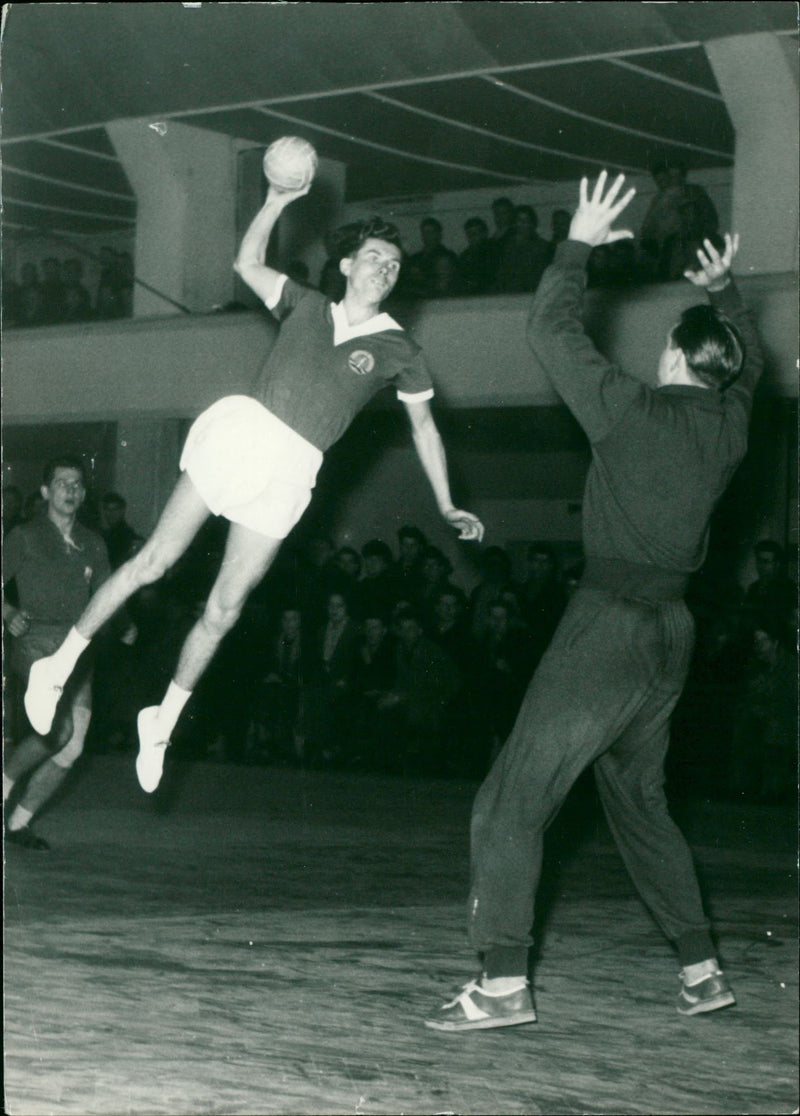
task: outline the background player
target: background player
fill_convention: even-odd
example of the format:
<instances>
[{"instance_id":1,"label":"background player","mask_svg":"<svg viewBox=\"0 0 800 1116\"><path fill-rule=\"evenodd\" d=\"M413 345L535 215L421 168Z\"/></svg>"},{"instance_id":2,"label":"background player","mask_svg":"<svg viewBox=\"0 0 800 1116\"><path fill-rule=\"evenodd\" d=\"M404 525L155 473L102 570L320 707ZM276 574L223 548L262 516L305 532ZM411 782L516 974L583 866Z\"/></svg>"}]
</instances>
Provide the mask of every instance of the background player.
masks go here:
<instances>
[{"instance_id":1,"label":"background player","mask_svg":"<svg viewBox=\"0 0 800 1116\"><path fill-rule=\"evenodd\" d=\"M422 352L380 305L397 283L402 255L397 229L376 219L354 228L339 265L347 283L343 300L334 306L321 293L298 285L263 263L271 232L284 207L309 190L281 190L270 185L265 202L243 238L234 268L283 324L251 396L231 396L221 399L195 420L180 460L183 472L150 539L131 560L119 568L92 601L55 654L33 665L25 701L30 720L42 732L48 731L63 687L85 647L102 625L138 589L157 580L179 559L210 512L229 518L230 527L222 565L201 616L184 643L174 677L161 705L141 711L138 720L140 746L136 771L144 790L153 791L160 780L165 749L180 713L222 639L237 620L248 594L266 573L281 544L306 509L325 450L343 434L358 411L382 386L393 384L408 413L415 446L442 515L466 539L481 540L484 528L476 517L453 507L444 449L429 406L434 391Z\"/></svg>"},{"instance_id":2,"label":"background player","mask_svg":"<svg viewBox=\"0 0 800 1116\"><path fill-rule=\"evenodd\" d=\"M4 543L4 583L16 582L18 607L3 599L3 622L13 639L8 658L11 672L24 686L32 663L43 655L55 651L92 596L111 573L104 540L75 519L85 497L85 481L81 459L67 456L55 459L46 466L42 490L46 512L11 531ZM33 817L52 796L82 752L91 717L91 681L88 661L84 660L71 678L51 730L46 734L30 733L17 746L3 767L3 799L6 803L17 781L34 771L7 822L6 839L30 849L48 849L47 842L29 827Z\"/></svg>"},{"instance_id":3,"label":"background player","mask_svg":"<svg viewBox=\"0 0 800 1116\"><path fill-rule=\"evenodd\" d=\"M709 293L711 305L691 306L671 332L659 362L655 389L609 365L585 335L581 317L587 258L592 247L632 235L610 227L635 194L631 189L617 201L625 176L619 176L605 195L604 171L590 198L585 178L568 240L559 246L534 299L528 325L528 342L550 380L588 434L593 454L583 504L585 574L529 686L514 729L478 793L472 815L470 938L482 961L483 973L426 1023L437 1030L458 1031L533 1022L536 1018L528 978L528 956L545 831L580 773L591 763L609 826L634 883L667 938L674 943L682 969L678 1012L689 1015L729 1006L735 1000L718 963L688 846L670 817L663 787L670 717L683 687L693 647L694 625L683 598L688 578L705 560L710 515L746 450L752 394L762 366L758 343L729 272L738 244L728 236L721 256L708 240L698 254L700 268L685 275Z\"/></svg>"}]
</instances>

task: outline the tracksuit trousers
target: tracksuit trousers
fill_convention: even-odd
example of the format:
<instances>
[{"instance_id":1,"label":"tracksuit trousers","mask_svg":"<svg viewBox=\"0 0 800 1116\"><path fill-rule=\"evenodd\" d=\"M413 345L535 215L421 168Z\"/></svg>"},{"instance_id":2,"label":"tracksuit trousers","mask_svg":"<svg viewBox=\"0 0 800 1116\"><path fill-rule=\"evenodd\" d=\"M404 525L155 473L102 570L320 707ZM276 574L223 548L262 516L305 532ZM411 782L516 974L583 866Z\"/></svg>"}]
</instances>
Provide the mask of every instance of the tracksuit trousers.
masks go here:
<instances>
[{"instance_id":1,"label":"tracksuit trousers","mask_svg":"<svg viewBox=\"0 0 800 1116\"><path fill-rule=\"evenodd\" d=\"M683 601L649 602L619 598L601 589L580 588L572 599L551 644L532 678L513 730L476 797L471 824L471 888L468 912L470 939L490 977L525 973L541 869L543 836L581 771L593 763L599 794L610 829L635 886L667 938L676 944L681 964L691 964L714 955L691 854L685 840L670 816L664 792L664 763L669 741L669 719L685 683L694 642L694 622Z\"/></svg>"}]
</instances>

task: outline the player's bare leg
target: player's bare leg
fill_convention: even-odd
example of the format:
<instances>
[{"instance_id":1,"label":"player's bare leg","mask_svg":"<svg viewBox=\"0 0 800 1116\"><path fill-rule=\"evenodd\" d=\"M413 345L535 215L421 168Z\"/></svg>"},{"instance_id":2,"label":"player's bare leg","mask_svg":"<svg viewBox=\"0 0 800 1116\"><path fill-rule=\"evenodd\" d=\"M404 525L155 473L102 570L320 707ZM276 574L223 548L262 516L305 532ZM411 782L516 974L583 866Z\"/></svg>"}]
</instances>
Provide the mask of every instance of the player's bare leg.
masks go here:
<instances>
[{"instance_id":1,"label":"player's bare leg","mask_svg":"<svg viewBox=\"0 0 800 1116\"><path fill-rule=\"evenodd\" d=\"M174 677L160 706L149 707L140 712L137 723L140 745L136 768L140 784L148 792L154 791L160 781L166 748L181 712L197 683L213 657L221 641L237 621L249 594L265 575L280 547L282 540L264 536L236 523L231 523L222 565L201 617L191 630L183 646Z\"/></svg>"}]
</instances>

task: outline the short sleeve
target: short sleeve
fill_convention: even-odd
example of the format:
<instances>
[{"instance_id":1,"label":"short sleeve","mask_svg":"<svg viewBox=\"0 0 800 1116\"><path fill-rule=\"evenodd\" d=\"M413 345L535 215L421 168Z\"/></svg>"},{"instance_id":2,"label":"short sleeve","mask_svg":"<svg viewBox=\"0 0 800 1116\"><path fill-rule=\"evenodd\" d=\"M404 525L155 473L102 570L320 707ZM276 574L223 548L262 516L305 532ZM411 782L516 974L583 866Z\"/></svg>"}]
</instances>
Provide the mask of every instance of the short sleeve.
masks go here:
<instances>
[{"instance_id":1,"label":"short sleeve","mask_svg":"<svg viewBox=\"0 0 800 1116\"><path fill-rule=\"evenodd\" d=\"M434 394L433 383L425 357L421 349L417 348L415 352L410 352L408 360L404 363L395 380L397 397L402 403L413 403L422 402L433 398Z\"/></svg>"},{"instance_id":2,"label":"short sleeve","mask_svg":"<svg viewBox=\"0 0 800 1116\"><path fill-rule=\"evenodd\" d=\"M265 306L278 321L283 321L294 309L302 299L315 292L308 288L296 283L285 275L281 275L277 281L275 291L271 299L265 302Z\"/></svg>"}]
</instances>

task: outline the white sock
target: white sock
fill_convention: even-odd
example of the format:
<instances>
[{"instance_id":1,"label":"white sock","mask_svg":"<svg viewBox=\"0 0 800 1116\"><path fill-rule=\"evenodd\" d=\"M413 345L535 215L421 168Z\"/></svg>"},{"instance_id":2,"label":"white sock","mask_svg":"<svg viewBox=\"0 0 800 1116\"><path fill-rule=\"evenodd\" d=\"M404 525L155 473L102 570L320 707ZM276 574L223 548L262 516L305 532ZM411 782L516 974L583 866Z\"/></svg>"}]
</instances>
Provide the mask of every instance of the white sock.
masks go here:
<instances>
[{"instance_id":1,"label":"white sock","mask_svg":"<svg viewBox=\"0 0 800 1116\"><path fill-rule=\"evenodd\" d=\"M82 653L88 646L91 640L83 638L74 626L69 632L61 645L51 658L51 672L62 686L69 677Z\"/></svg>"},{"instance_id":2,"label":"white sock","mask_svg":"<svg viewBox=\"0 0 800 1116\"><path fill-rule=\"evenodd\" d=\"M16 831L23 828L28 825L31 820L33 815L31 811L26 809L19 804L13 811L8 823L9 830Z\"/></svg>"},{"instance_id":3,"label":"white sock","mask_svg":"<svg viewBox=\"0 0 800 1116\"><path fill-rule=\"evenodd\" d=\"M484 975L481 980L481 988L489 994L498 995L508 995L525 987L527 983L526 977L523 975L508 977L488 978Z\"/></svg>"},{"instance_id":4,"label":"white sock","mask_svg":"<svg viewBox=\"0 0 800 1116\"><path fill-rule=\"evenodd\" d=\"M3 774L3 803L6 803L14 786L14 781L10 779L7 775Z\"/></svg>"},{"instance_id":5,"label":"white sock","mask_svg":"<svg viewBox=\"0 0 800 1116\"><path fill-rule=\"evenodd\" d=\"M684 982L687 986L691 986L701 982L709 976L719 971L719 965L716 958L710 958L700 962L686 966L682 969L682 977Z\"/></svg>"},{"instance_id":6,"label":"white sock","mask_svg":"<svg viewBox=\"0 0 800 1116\"><path fill-rule=\"evenodd\" d=\"M157 717L159 724L165 729L165 736L169 738L179 718L184 707L191 695L191 691L184 690L173 681L169 685L167 691L158 710Z\"/></svg>"}]
</instances>

